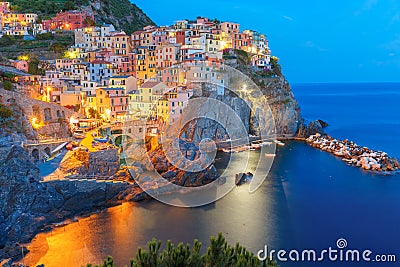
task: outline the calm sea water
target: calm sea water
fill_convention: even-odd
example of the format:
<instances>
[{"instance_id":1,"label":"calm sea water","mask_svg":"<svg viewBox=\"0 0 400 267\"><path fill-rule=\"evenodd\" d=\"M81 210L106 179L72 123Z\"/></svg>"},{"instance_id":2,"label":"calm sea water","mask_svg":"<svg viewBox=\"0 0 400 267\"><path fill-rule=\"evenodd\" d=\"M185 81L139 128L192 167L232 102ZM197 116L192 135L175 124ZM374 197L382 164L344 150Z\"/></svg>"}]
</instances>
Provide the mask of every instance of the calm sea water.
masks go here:
<instances>
[{"instance_id":1,"label":"calm sea water","mask_svg":"<svg viewBox=\"0 0 400 267\"><path fill-rule=\"evenodd\" d=\"M35 264L44 263L48 266L80 266L88 262L99 262L108 255L112 255L118 264L127 264L139 246L143 246L153 237L163 240L190 242L196 238L207 245L210 236L222 232L230 243L240 242L255 253L266 245L271 249L310 249L321 250L330 247L336 248L336 241L340 238L346 238L349 248L362 250L369 249L375 254L396 254L399 262L400 252L398 243L400 239L400 175L385 176L368 173L347 165L333 156L298 142L288 142L285 147L278 148L276 159L268 178L256 193L250 195L246 186L237 187L225 197L213 204L204 207L187 209L167 206L156 201L124 204L44 234L39 234L30 245L31 252L25 259L25 263ZM400 84L304 84L292 86L301 106L303 115L309 119L323 119L330 124L327 130L334 137L351 139L362 145L383 150L400 158L398 137L400 133ZM280 266L396 266L396 264L326 262L313 264L309 263L303 264L285 262Z\"/></svg>"}]
</instances>

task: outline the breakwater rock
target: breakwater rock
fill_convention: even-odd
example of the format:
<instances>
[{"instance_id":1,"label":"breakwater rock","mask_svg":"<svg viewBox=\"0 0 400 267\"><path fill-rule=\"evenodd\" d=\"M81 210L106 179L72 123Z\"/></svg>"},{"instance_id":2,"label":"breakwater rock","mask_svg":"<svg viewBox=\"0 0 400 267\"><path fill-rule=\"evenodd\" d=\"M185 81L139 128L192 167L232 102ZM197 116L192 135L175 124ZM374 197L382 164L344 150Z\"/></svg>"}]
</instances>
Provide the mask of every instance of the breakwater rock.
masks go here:
<instances>
[{"instance_id":1,"label":"breakwater rock","mask_svg":"<svg viewBox=\"0 0 400 267\"><path fill-rule=\"evenodd\" d=\"M322 135L318 133L313 135L306 139L306 142L312 146L332 154L339 157L344 161L351 165L353 165L369 171L386 172L396 171L400 169L400 165L397 159L389 157L387 153L379 151L375 151L366 147L359 146L355 143L348 140L338 140L326 135Z\"/></svg>"}]
</instances>

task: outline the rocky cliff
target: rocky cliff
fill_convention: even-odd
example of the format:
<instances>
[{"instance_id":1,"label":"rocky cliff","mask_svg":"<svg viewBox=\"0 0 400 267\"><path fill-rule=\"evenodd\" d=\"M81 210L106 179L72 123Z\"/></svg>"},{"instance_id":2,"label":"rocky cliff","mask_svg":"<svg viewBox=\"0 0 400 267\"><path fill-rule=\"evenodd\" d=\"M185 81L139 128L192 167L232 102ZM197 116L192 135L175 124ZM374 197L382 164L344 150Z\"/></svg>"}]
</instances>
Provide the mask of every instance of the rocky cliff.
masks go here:
<instances>
[{"instance_id":1,"label":"rocky cliff","mask_svg":"<svg viewBox=\"0 0 400 267\"><path fill-rule=\"evenodd\" d=\"M289 138L298 137L303 138L308 136L317 132L323 133L323 129L326 125L317 124L320 122L313 122L307 125L301 114L300 106L295 97L288 81L286 80L276 57L272 57L271 64L271 70L256 70L252 67L251 62L250 55L243 51L239 50L235 50L231 52L233 56L226 60L226 64L240 71L249 77L261 90L264 96L266 97L274 119L276 134L277 138ZM245 120L250 117L249 128L249 134L257 134L258 122L253 120L254 114L247 115L241 114L240 116ZM238 110L236 106L232 106L233 109ZM242 113L244 109L240 109ZM244 113L249 112L245 110Z\"/></svg>"},{"instance_id":2,"label":"rocky cliff","mask_svg":"<svg viewBox=\"0 0 400 267\"><path fill-rule=\"evenodd\" d=\"M0 209L0 259L11 258L19 258L21 250L17 243L24 243L29 241L37 233L46 226L85 213L92 212L105 207L115 205L121 202L127 197L131 198L135 190L134 186L124 183L98 183L94 181L82 181L78 182L64 181L42 182L40 177L39 170L30 160L28 155L23 148L17 146L13 146L5 161L0 164Z\"/></svg>"},{"instance_id":3,"label":"rocky cliff","mask_svg":"<svg viewBox=\"0 0 400 267\"><path fill-rule=\"evenodd\" d=\"M155 25L155 23L138 7L133 3L128 0L97 0L93 1L90 1L88 6L82 6L82 8L94 12L96 22L101 23L113 24L117 29L122 30L129 34L144 27L148 25Z\"/></svg>"}]
</instances>

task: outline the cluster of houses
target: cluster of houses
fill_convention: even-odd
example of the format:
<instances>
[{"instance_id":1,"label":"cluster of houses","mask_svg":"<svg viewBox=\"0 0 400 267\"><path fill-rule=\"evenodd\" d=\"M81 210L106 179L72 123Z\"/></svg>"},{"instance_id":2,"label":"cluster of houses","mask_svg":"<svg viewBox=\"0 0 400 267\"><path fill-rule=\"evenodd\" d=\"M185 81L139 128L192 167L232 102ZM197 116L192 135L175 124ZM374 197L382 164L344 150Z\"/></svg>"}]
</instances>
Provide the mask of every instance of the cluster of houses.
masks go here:
<instances>
[{"instance_id":1,"label":"cluster of houses","mask_svg":"<svg viewBox=\"0 0 400 267\"><path fill-rule=\"evenodd\" d=\"M45 76L30 76L20 77L19 83L25 86L34 84L38 85L40 97L45 101L55 102L89 116L95 109L105 121L120 121L129 116L134 118L150 116L168 122L173 122L182 113L188 99L194 94L188 85L192 81L205 81L215 84L219 95L224 93L224 80L216 73L209 69L224 69L224 61L234 49L244 50L251 55L254 68L263 69L270 67L270 52L266 36L258 32L250 30L241 31L239 24L231 22L221 22L200 17L192 21L187 20L177 21L172 26L148 26L129 35L122 31L118 31L111 25L85 27L82 22L88 15L77 16L66 25L66 20L59 15L50 22L46 21L42 23L49 30L59 29L74 30L75 44L66 51L64 57L52 62L52 68L47 68ZM179 64L185 64L186 68L181 68ZM52 25L58 25L55 29Z\"/></svg>"},{"instance_id":2,"label":"cluster of houses","mask_svg":"<svg viewBox=\"0 0 400 267\"><path fill-rule=\"evenodd\" d=\"M0 37L4 35L10 35L30 37L38 34L56 30L73 30L87 26L88 20L94 21L94 15L95 14L83 11L69 11L57 13L55 17L51 19L38 22L38 15L34 13L16 13L12 11L11 6L9 2L0 2Z\"/></svg>"}]
</instances>

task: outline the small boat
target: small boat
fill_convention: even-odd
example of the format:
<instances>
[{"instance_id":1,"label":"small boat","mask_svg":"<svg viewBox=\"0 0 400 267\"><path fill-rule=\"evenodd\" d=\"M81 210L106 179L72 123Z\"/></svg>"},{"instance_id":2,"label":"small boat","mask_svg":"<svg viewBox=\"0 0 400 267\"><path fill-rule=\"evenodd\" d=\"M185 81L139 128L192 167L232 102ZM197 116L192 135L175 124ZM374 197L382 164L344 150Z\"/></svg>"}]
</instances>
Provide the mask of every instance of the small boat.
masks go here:
<instances>
[{"instance_id":1,"label":"small boat","mask_svg":"<svg viewBox=\"0 0 400 267\"><path fill-rule=\"evenodd\" d=\"M261 148L261 144L259 143L252 143L251 146L251 148L256 149L260 149Z\"/></svg>"},{"instance_id":2,"label":"small boat","mask_svg":"<svg viewBox=\"0 0 400 267\"><path fill-rule=\"evenodd\" d=\"M63 143L57 147L52 151L51 151L50 155L46 160L46 161L50 161L52 160L61 154L62 149L70 142L66 142L64 143Z\"/></svg>"},{"instance_id":3,"label":"small boat","mask_svg":"<svg viewBox=\"0 0 400 267\"><path fill-rule=\"evenodd\" d=\"M105 143L108 142L108 137L104 137L106 138L94 138L94 140L101 143Z\"/></svg>"},{"instance_id":4,"label":"small boat","mask_svg":"<svg viewBox=\"0 0 400 267\"><path fill-rule=\"evenodd\" d=\"M278 140L274 140L274 144L275 143L280 146L284 146L286 145L282 142Z\"/></svg>"},{"instance_id":5,"label":"small boat","mask_svg":"<svg viewBox=\"0 0 400 267\"><path fill-rule=\"evenodd\" d=\"M268 157L274 157L277 155L273 153L266 153L265 156Z\"/></svg>"},{"instance_id":6,"label":"small boat","mask_svg":"<svg viewBox=\"0 0 400 267\"><path fill-rule=\"evenodd\" d=\"M272 144L272 142L264 141L259 144L262 146L268 146Z\"/></svg>"},{"instance_id":7,"label":"small boat","mask_svg":"<svg viewBox=\"0 0 400 267\"><path fill-rule=\"evenodd\" d=\"M79 139L84 139L86 136L85 132L82 130L75 130L73 133L73 137Z\"/></svg>"}]
</instances>

